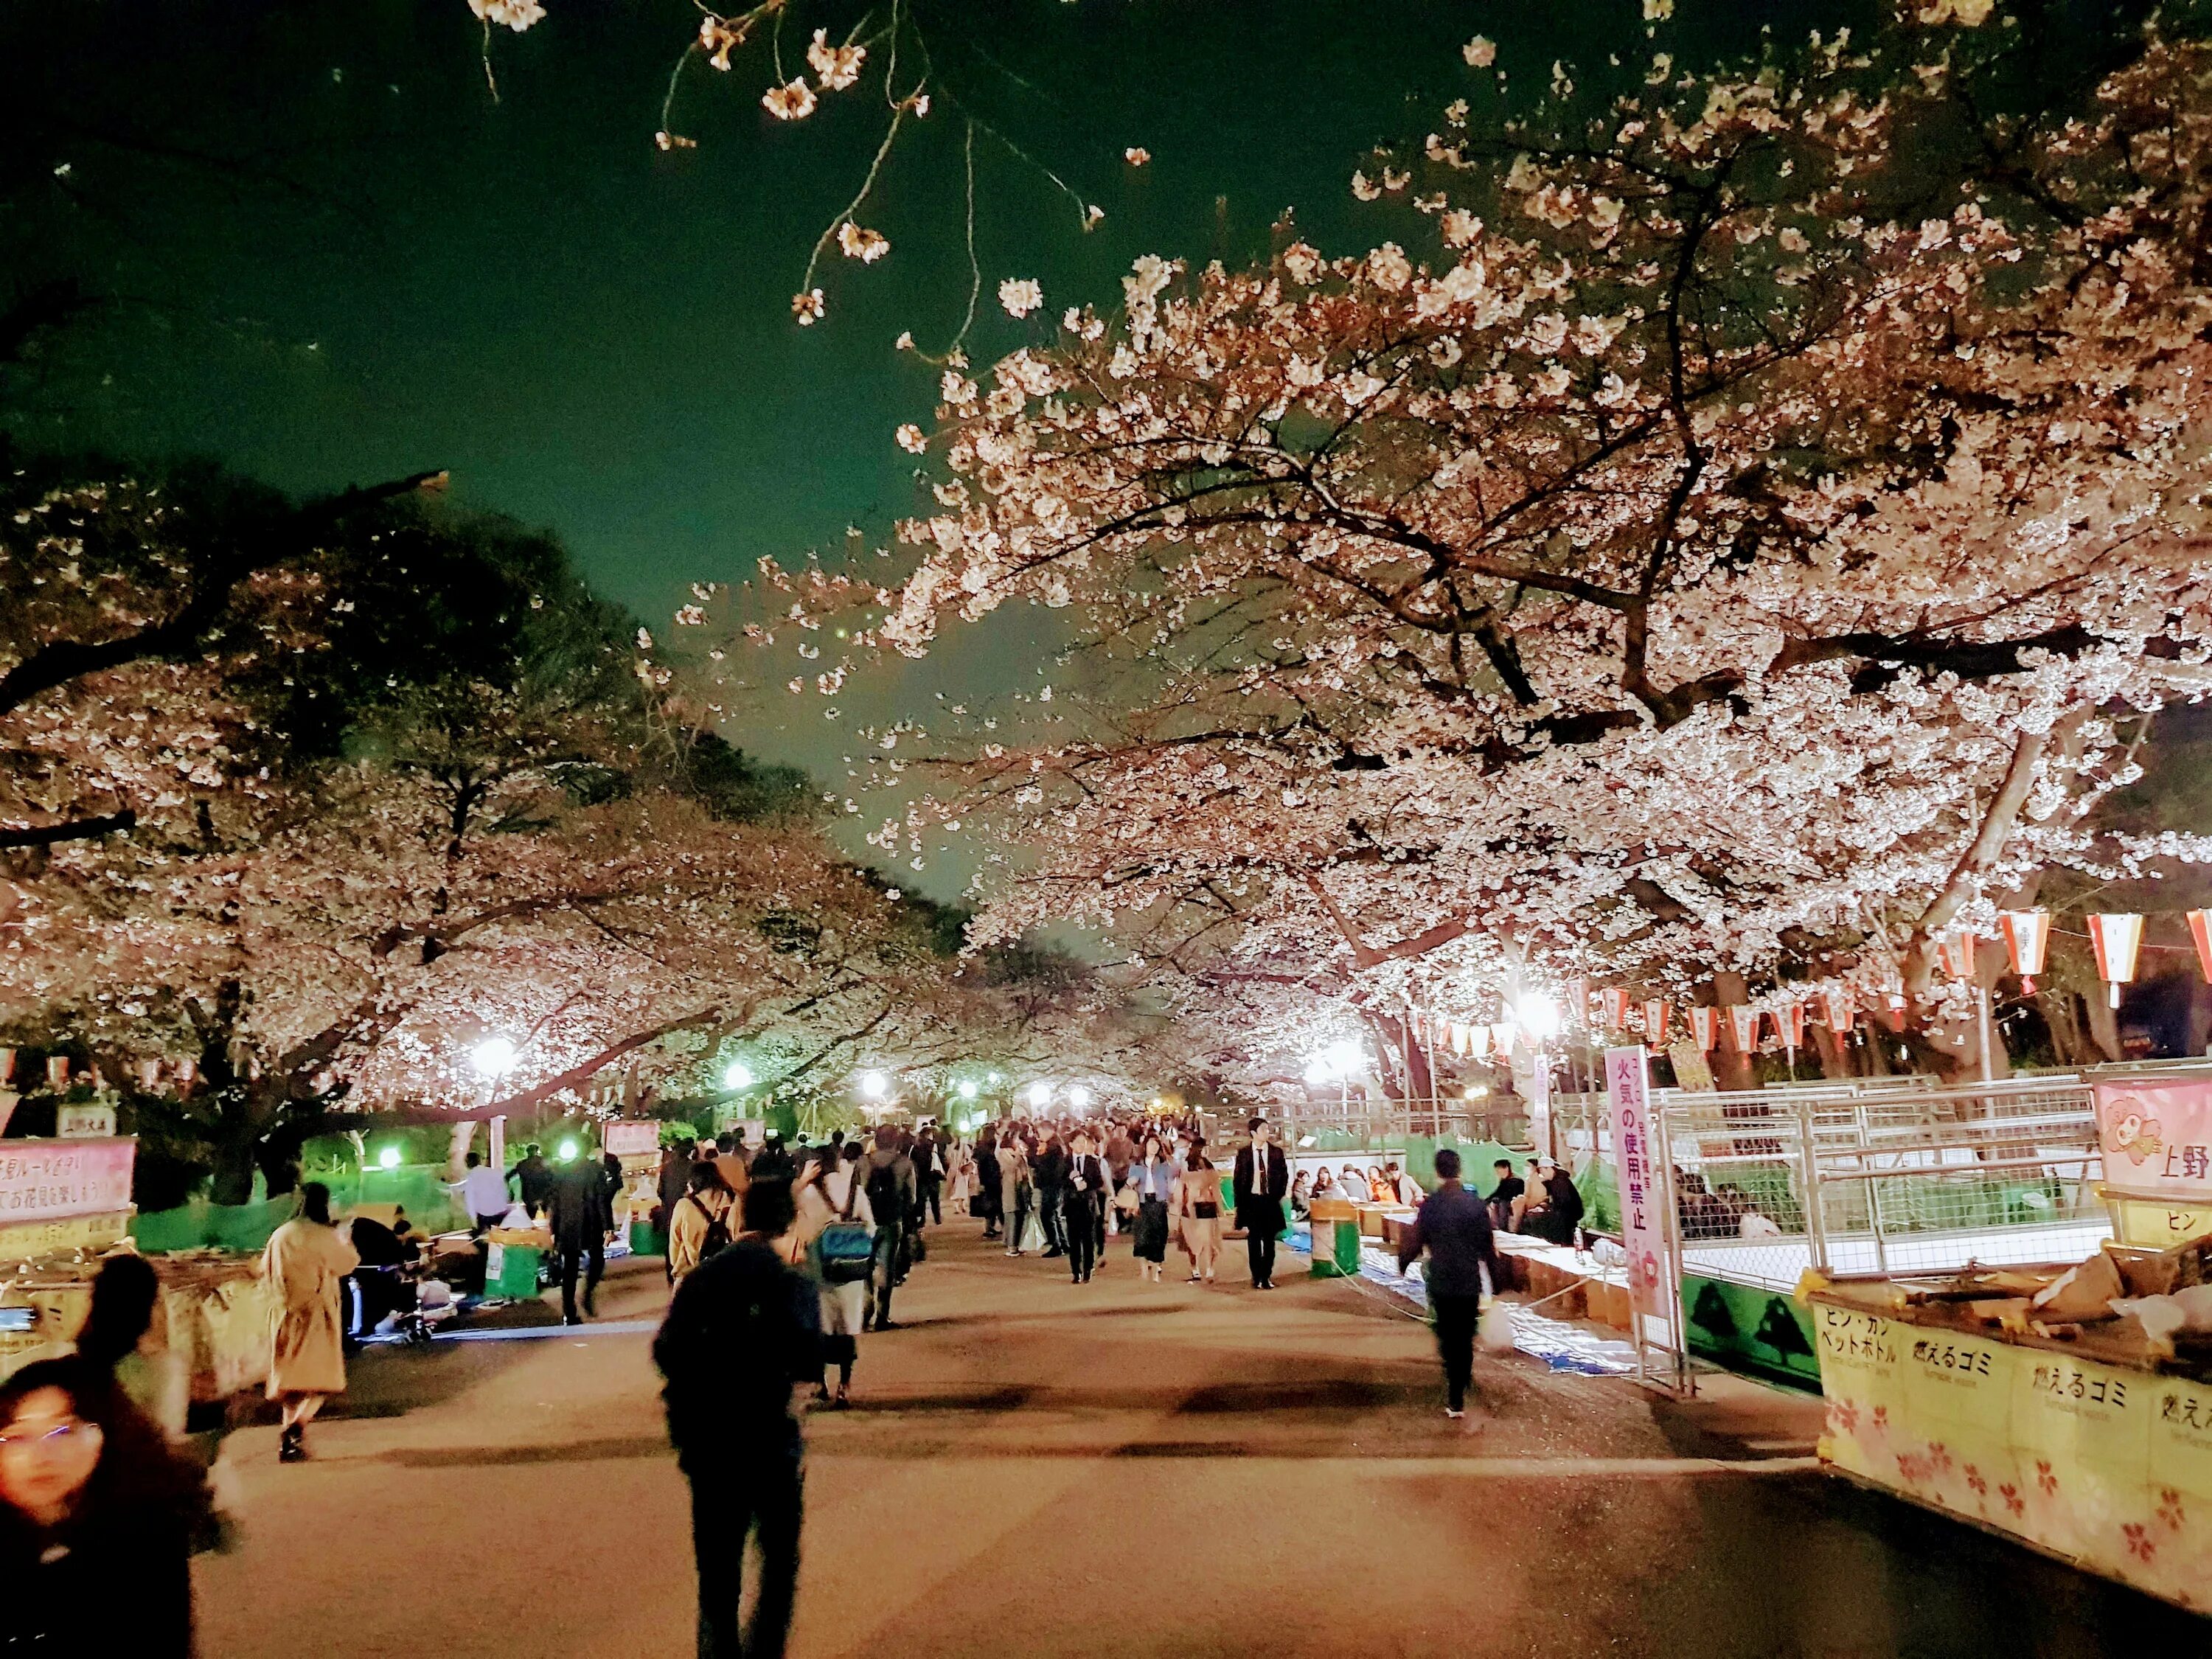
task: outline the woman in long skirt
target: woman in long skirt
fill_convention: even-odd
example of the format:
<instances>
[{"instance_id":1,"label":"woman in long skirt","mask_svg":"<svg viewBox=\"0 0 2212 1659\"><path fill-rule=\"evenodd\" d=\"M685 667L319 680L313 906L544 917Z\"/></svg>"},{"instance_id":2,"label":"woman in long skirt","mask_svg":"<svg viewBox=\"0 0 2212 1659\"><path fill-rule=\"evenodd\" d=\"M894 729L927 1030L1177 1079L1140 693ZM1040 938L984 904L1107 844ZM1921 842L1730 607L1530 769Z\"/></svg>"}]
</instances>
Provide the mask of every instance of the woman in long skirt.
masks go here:
<instances>
[{"instance_id":1,"label":"woman in long skirt","mask_svg":"<svg viewBox=\"0 0 2212 1659\"><path fill-rule=\"evenodd\" d=\"M1135 1218L1133 1250L1143 1279L1157 1283L1161 1280L1169 1231L1169 1206L1176 1193L1179 1170L1158 1135L1146 1135L1139 1160L1130 1170L1130 1177L1139 1194L1139 1204Z\"/></svg>"},{"instance_id":2,"label":"woman in long skirt","mask_svg":"<svg viewBox=\"0 0 2212 1659\"><path fill-rule=\"evenodd\" d=\"M1189 1283L1213 1284L1220 1241L1220 1182L1218 1170L1206 1156L1204 1139L1194 1135L1187 1160L1178 1177L1176 1210L1186 1249L1194 1264Z\"/></svg>"}]
</instances>

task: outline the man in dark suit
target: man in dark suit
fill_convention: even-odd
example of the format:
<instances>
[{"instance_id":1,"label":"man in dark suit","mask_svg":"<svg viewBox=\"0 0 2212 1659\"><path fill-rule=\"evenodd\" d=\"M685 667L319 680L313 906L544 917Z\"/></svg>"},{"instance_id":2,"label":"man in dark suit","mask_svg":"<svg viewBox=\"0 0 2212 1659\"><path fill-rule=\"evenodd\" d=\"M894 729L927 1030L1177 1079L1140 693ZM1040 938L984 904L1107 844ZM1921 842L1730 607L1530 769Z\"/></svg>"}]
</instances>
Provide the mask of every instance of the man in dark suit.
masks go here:
<instances>
[{"instance_id":1,"label":"man in dark suit","mask_svg":"<svg viewBox=\"0 0 2212 1659\"><path fill-rule=\"evenodd\" d=\"M1233 1179L1237 1226L1245 1231L1252 1281L1255 1289L1271 1290L1278 1239L1285 1229L1285 1204L1289 1185L1288 1163L1282 1149L1271 1144L1269 1126L1257 1116L1249 1121L1250 1143L1237 1155Z\"/></svg>"}]
</instances>

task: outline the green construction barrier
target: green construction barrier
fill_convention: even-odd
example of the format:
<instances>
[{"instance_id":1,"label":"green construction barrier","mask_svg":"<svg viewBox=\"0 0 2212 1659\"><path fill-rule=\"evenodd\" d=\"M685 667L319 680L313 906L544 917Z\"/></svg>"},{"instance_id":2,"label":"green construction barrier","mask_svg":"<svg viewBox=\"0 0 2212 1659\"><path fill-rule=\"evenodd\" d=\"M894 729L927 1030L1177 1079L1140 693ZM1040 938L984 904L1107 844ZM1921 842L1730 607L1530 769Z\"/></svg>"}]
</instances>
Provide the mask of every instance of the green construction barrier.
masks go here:
<instances>
[{"instance_id":1,"label":"green construction barrier","mask_svg":"<svg viewBox=\"0 0 2212 1659\"><path fill-rule=\"evenodd\" d=\"M1728 1367L1818 1394L1820 1382L1809 1310L1786 1294L1693 1274L1684 1274L1682 1290L1691 1351Z\"/></svg>"}]
</instances>

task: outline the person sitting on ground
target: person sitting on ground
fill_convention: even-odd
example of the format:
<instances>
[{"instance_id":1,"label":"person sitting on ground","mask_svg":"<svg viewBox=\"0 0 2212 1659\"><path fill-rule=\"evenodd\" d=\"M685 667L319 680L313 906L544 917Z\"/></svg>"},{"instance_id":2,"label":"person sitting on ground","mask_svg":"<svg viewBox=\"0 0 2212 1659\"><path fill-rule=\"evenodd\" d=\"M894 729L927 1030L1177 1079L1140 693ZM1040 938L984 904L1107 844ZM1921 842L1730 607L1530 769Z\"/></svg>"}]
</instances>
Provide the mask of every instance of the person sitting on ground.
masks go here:
<instances>
[{"instance_id":1,"label":"person sitting on ground","mask_svg":"<svg viewBox=\"0 0 2212 1659\"><path fill-rule=\"evenodd\" d=\"M714 1162L696 1163L690 1174L687 1194L673 1207L668 1232L668 1267L672 1283L678 1281L728 1244L732 1235L735 1197L724 1184L719 1170Z\"/></svg>"},{"instance_id":2,"label":"person sitting on ground","mask_svg":"<svg viewBox=\"0 0 2212 1659\"><path fill-rule=\"evenodd\" d=\"M1543 1160L1531 1157L1524 1165L1526 1175L1522 1190L1514 1200L1515 1206L1510 1231L1525 1233L1532 1232L1531 1218L1540 1212L1549 1199L1545 1183Z\"/></svg>"},{"instance_id":3,"label":"person sitting on ground","mask_svg":"<svg viewBox=\"0 0 2212 1659\"><path fill-rule=\"evenodd\" d=\"M1425 1195L1418 1182L1397 1164L1394 1162L1385 1165L1384 1178L1390 1189L1391 1200L1403 1206L1419 1208Z\"/></svg>"},{"instance_id":4,"label":"person sitting on ground","mask_svg":"<svg viewBox=\"0 0 2212 1659\"><path fill-rule=\"evenodd\" d=\"M1396 1197L1393 1184L1380 1166L1370 1166L1364 1178L1370 1202L1380 1204L1395 1204Z\"/></svg>"},{"instance_id":5,"label":"person sitting on ground","mask_svg":"<svg viewBox=\"0 0 2212 1659\"><path fill-rule=\"evenodd\" d=\"M1495 1232L1515 1231L1518 1212L1518 1201L1526 1191L1526 1183L1513 1173L1510 1159L1495 1160L1493 1166L1494 1185L1486 1200L1487 1210Z\"/></svg>"},{"instance_id":6,"label":"person sitting on ground","mask_svg":"<svg viewBox=\"0 0 2212 1659\"><path fill-rule=\"evenodd\" d=\"M1535 1234L1547 1242L1563 1247L1572 1246L1584 1212L1583 1201L1570 1175L1556 1165L1550 1165L1544 1175L1545 1200L1540 1209L1533 1211L1524 1219L1523 1231Z\"/></svg>"},{"instance_id":7,"label":"person sitting on ground","mask_svg":"<svg viewBox=\"0 0 2212 1659\"><path fill-rule=\"evenodd\" d=\"M1311 1200L1314 1195L1312 1176L1302 1170L1294 1176L1289 1194L1291 1217L1296 1222L1310 1219Z\"/></svg>"}]
</instances>

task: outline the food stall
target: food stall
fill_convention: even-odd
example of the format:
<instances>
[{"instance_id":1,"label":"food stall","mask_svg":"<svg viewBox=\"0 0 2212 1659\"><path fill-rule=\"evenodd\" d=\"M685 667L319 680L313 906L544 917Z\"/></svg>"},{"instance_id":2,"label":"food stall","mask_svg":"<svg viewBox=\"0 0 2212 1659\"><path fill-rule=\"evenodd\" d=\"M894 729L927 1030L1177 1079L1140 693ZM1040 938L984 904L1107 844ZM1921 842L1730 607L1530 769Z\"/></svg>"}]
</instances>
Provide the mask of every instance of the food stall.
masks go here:
<instances>
[{"instance_id":1,"label":"food stall","mask_svg":"<svg viewBox=\"0 0 2212 1659\"><path fill-rule=\"evenodd\" d=\"M93 1279L106 1255L133 1248L129 1238L136 1141L127 1137L0 1139L0 1377L37 1358L67 1353L88 1307ZM262 1381L268 1360L269 1307L256 1255L197 1249L149 1256L162 1289L155 1323L155 1338L180 1358L194 1401L215 1401Z\"/></svg>"},{"instance_id":2,"label":"food stall","mask_svg":"<svg viewBox=\"0 0 2212 1659\"><path fill-rule=\"evenodd\" d=\"M2098 1123L2114 1236L2085 1262L1830 1282L1810 1273L1800 1292L1811 1307L1826 1419L1820 1455L1836 1473L2001 1534L2182 1606L2212 1612L2212 1235L2195 1224L2212 1206L2212 1084L2201 1078L2135 1078L2096 1085Z\"/></svg>"}]
</instances>

